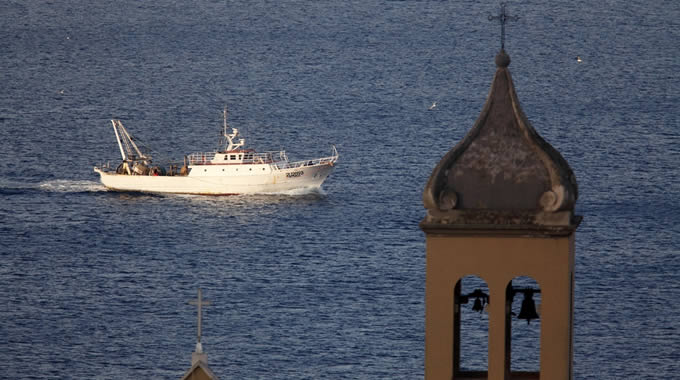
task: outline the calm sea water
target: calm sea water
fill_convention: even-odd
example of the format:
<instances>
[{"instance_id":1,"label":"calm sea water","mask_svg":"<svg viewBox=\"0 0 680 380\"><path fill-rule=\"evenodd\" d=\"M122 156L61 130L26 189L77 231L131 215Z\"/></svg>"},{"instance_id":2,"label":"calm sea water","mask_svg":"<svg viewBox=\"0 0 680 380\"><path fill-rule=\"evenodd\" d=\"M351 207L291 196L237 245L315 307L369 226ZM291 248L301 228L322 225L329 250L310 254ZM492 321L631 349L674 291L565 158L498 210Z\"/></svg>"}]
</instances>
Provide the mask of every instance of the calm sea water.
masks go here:
<instances>
[{"instance_id":1,"label":"calm sea water","mask_svg":"<svg viewBox=\"0 0 680 380\"><path fill-rule=\"evenodd\" d=\"M187 304L200 286L212 304L205 308L203 344L214 372L222 378L267 379L416 379L424 377L424 235L416 226L424 215L420 195L431 169L472 125L483 105L495 67L492 61L500 45L499 26L486 20L499 4L470 1L280 1L116 2L7 0L0 3L0 333L1 372L8 378L178 379L188 367L195 340L195 308ZM578 212L585 217L576 235L575 364L576 379L670 379L680 374L680 230L679 129L680 79L680 3L673 1L531 1L508 4L508 12L521 17L507 26L506 49L512 57L511 69L522 106L536 129L564 155L576 173L580 188ZM109 119L118 117L136 135L164 155L177 158L216 146L223 105L229 105L232 125L245 132L248 144L261 150L285 148L293 160L326 155L334 142L342 156L322 192L271 196L198 197L112 193L99 186L92 165L119 156ZM485 355L479 346L470 345L473 356Z\"/></svg>"}]
</instances>

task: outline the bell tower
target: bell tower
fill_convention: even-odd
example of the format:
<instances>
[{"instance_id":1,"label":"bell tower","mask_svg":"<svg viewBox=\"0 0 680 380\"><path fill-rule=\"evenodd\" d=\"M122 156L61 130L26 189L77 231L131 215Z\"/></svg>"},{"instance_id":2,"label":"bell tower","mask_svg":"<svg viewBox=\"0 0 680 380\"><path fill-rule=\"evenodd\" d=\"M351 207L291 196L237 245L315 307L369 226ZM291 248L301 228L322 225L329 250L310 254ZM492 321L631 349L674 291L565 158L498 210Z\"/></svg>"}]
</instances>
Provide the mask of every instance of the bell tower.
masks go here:
<instances>
[{"instance_id":1,"label":"bell tower","mask_svg":"<svg viewBox=\"0 0 680 380\"><path fill-rule=\"evenodd\" d=\"M566 160L533 129L520 106L509 70L510 58L502 48L495 59L497 68L486 103L473 127L462 140L445 155L434 169L424 190L423 201L427 214L420 225L426 236L425 380L489 379L498 380L521 379L572 380L574 263L574 234L582 218L573 214L578 193L576 179ZM488 315L488 360L486 367L470 370L461 365L461 336L465 327L461 322L461 311L471 307ZM513 336L523 333L518 329L513 332L512 327L517 318L540 325L540 337L535 341L540 356L536 368L519 371L513 370L512 361ZM472 274L486 283L486 289L461 290L461 279ZM533 281L528 285L516 279L528 278ZM540 296L540 310L536 311L536 301ZM519 313L513 313L513 303L516 311L521 302Z\"/></svg>"}]
</instances>

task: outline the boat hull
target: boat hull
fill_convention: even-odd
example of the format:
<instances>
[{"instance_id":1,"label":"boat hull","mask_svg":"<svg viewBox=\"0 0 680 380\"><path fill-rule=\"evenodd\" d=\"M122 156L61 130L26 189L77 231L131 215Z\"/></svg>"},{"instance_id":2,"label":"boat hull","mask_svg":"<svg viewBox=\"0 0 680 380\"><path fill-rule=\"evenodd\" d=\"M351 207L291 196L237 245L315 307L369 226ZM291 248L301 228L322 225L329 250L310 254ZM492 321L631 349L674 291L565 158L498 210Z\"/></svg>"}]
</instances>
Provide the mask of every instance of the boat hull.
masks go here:
<instances>
[{"instance_id":1,"label":"boat hull","mask_svg":"<svg viewBox=\"0 0 680 380\"><path fill-rule=\"evenodd\" d=\"M100 175L101 183L109 189L119 191L129 191L155 193L214 195L258 194L279 193L294 190L315 189L319 188L332 171L334 165L325 163L320 165L307 166L300 168L274 169L268 165L256 165L239 173L223 165L200 165L192 167L188 176L158 176L118 174L104 171L98 168L93 169Z\"/></svg>"}]
</instances>

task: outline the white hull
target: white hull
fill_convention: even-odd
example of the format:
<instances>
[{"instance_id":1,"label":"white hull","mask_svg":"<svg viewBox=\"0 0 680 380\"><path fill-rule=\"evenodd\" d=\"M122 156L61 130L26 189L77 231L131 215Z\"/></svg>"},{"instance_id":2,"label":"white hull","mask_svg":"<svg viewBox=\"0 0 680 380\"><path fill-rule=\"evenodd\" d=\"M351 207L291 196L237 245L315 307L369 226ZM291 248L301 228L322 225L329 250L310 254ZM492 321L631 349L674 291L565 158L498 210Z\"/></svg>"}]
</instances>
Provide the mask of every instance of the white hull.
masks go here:
<instances>
[{"instance_id":1,"label":"white hull","mask_svg":"<svg viewBox=\"0 0 680 380\"><path fill-rule=\"evenodd\" d=\"M95 168L95 172L99 173L102 184L109 189L119 191L131 191L155 193L218 195L278 193L296 189L310 189L319 188L333 169L332 163L317 164L317 165L280 169L268 164L254 165L200 165L190 166L190 175L182 176L160 176L119 174L105 171Z\"/></svg>"}]
</instances>

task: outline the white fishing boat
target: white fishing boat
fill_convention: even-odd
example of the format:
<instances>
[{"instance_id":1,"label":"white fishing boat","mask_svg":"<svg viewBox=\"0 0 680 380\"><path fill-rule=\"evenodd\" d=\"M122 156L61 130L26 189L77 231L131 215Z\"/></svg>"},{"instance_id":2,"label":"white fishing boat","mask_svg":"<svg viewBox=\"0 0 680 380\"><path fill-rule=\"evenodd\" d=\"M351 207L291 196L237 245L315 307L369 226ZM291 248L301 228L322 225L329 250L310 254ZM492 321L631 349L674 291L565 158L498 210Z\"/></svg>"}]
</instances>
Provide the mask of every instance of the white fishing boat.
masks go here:
<instances>
[{"instance_id":1,"label":"white fishing boat","mask_svg":"<svg viewBox=\"0 0 680 380\"><path fill-rule=\"evenodd\" d=\"M244 148L245 140L239 137L239 131L235 128L230 128L227 123L227 112L225 108L222 135L219 148L215 151L194 153L184 157L183 162L159 164L154 162L148 149L130 135L120 120L111 120L122 158L122 163L112 166L108 163L95 166L94 171L99 174L102 185L112 190L158 193L221 195L281 193L296 190L318 189L330 174L338 158L338 152L333 145L331 155L327 157L291 162L284 151L258 153L254 150Z\"/></svg>"}]
</instances>

